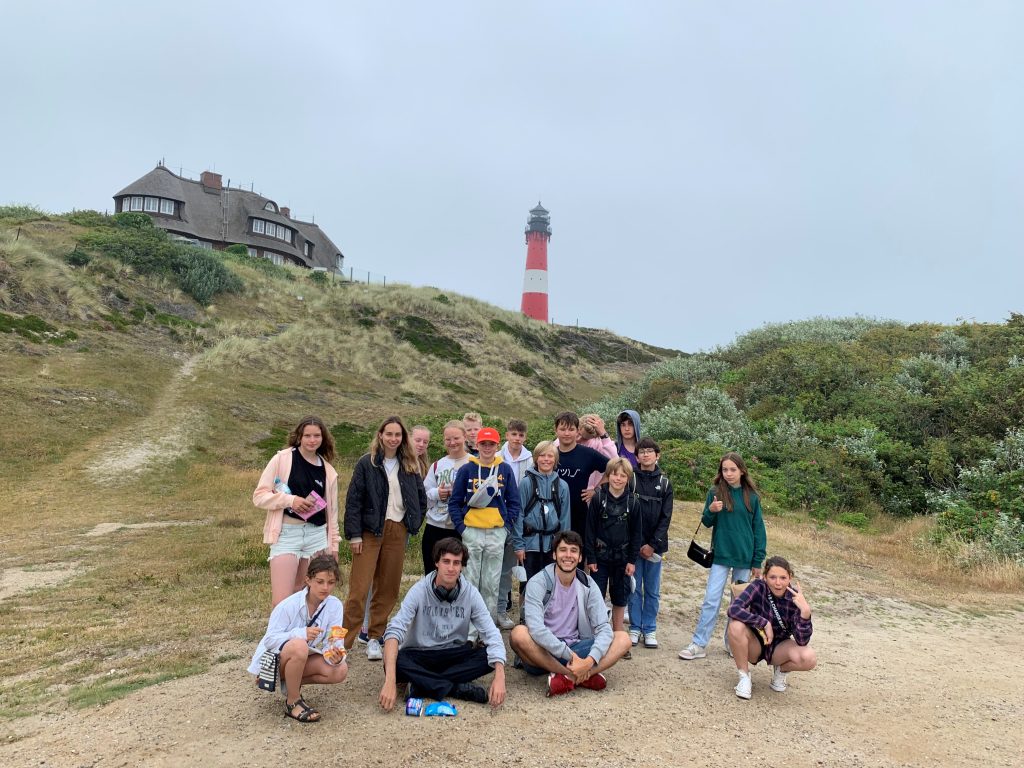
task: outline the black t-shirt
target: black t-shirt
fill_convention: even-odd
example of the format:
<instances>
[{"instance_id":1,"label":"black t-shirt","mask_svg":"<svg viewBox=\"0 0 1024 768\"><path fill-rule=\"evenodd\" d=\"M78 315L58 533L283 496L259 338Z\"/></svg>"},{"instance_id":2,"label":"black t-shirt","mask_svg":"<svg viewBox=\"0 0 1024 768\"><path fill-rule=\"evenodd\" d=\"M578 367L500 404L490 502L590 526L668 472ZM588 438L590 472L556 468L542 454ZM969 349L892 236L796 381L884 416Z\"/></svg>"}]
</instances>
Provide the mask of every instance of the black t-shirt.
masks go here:
<instances>
[{"instance_id":1,"label":"black t-shirt","mask_svg":"<svg viewBox=\"0 0 1024 768\"><path fill-rule=\"evenodd\" d=\"M326 469L322 457L319 466L314 465L305 460L297 447L292 447L292 465L287 483L293 495L305 498L314 490L326 501ZM317 526L323 526L327 523L326 508L309 517L306 521ZM302 519L288 508L285 514L296 519Z\"/></svg>"},{"instance_id":2,"label":"black t-shirt","mask_svg":"<svg viewBox=\"0 0 1024 768\"><path fill-rule=\"evenodd\" d=\"M566 483L569 490L571 513L571 529L584 537L587 506L580 495L586 489L591 473L596 472L605 472L609 459L598 451L578 444L573 450L566 452L559 451L557 473Z\"/></svg>"}]
</instances>

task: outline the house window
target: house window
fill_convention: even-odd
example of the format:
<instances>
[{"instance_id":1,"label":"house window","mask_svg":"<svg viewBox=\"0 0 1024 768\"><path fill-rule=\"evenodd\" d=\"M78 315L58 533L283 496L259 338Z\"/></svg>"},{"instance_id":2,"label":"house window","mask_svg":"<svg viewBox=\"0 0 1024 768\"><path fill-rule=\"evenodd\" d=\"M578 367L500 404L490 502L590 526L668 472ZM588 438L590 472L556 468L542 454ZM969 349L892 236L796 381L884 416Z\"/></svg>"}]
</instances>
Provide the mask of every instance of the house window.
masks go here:
<instances>
[{"instance_id":1,"label":"house window","mask_svg":"<svg viewBox=\"0 0 1024 768\"><path fill-rule=\"evenodd\" d=\"M340 273L343 269L343 258L342 254L336 254L336 270Z\"/></svg>"},{"instance_id":2,"label":"house window","mask_svg":"<svg viewBox=\"0 0 1024 768\"><path fill-rule=\"evenodd\" d=\"M308 240L304 244L304 254L307 258L311 256L312 249L312 245Z\"/></svg>"},{"instance_id":3,"label":"house window","mask_svg":"<svg viewBox=\"0 0 1024 768\"><path fill-rule=\"evenodd\" d=\"M253 233L264 234L264 221L260 219L253 219Z\"/></svg>"},{"instance_id":4,"label":"house window","mask_svg":"<svg viewBox=\"0 0 1024 768\"><path fill-rule=\"evenodd\" d=\"M165 199L160 199L160 213L170 215L174 215L174 201Z\"/></svg>"},{"instance_id":5,"label":"house window","mask_svg":"<svg viewBox=\"0 0 1024 768\"><path fill-rule=\"evenodd\" d=\"M157 212L159 208L159 202L158 198L150 197L146 196L144 203L144 210L147 212Z\"/></svg>"},{"instance_id":6,"label":"house window","mask_svg":"<svg viewBox=\"0 0 1024 768\"><path fill-rule=\"evenodd\" d=\"M284 265L284 258L279 254L264 250L263 254L265 258L269 260L274 264L280 266Z\"/></svg>"},{"instance_id":7,"label":"house window","mask_svg":"<svg viewBox=\"0 0 1024 768\"><path fill-rule=\"evenodd\" d=\"M286 234L286 229L281 225L276 225L276 236L278 239L285 240L287 239Z\"/></svg>"},{"instance_id":8,"label":"house window","mask_svg":"<svg viewBox=\"0 0 1024 768\"><path fill-rule=\"evenodd\" d=\"M277 206L272 202L268 201L264 206L264 210L273 212L277 212Z\"/></svg>"},{"instance_id":9,"label":"house window","mask_svg":"<svg viewBox=\"0 0 1024 768\"><path fill-rule=\"evenodd\" d=\"M143 210L143 197L139 196L133 196L131 199L131 211L139 211Z\"/></svg>"},{"instance_id":10,"label":"house window","mask_svg":"<svg viewBox=\"0 0 1024 768\"><path fill-rule=\"evenodd\" d=\"M255 248L251 247L247 247L247 251L249 256L255 258L257 255L257 251Z\"/></svg>"},{"instance_id":11,"label":"house window","mask_svg":"<svg viewBox=\"0 0 1024 768\"><path fill-rule=\"evenodd\" d=\"M121 199L121 212L130 212L130 197L126 196Z\"/></svg>"}]
</instances>

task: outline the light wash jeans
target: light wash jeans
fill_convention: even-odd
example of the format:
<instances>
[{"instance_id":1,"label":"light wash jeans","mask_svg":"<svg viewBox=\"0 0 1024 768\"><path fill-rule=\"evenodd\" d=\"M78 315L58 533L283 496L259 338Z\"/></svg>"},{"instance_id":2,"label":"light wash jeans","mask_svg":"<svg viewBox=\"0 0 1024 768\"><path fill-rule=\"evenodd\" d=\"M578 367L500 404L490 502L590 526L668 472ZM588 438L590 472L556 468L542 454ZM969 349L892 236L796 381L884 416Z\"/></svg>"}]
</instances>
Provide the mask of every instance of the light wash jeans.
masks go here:
<instances>
[{"instance_id":1,"label":"light wash jeans","mask_svg":"<svg viewBox=\"0 0 1024 768\"><path fill-rule=\"evenodd\" d=\"M501 570L504 553L504 546L507 533L505 527L485 529L466 527L462 535L462 540L469 552L468 562L462 573L470 583L477 588L490 612L492 620L496 620L496 608ZM470 631L468 640L475 641L478 634L475 629Z\"/></svg>"},{"instance_id":2,"label":"light wash jeans","mask_svg":"<svg viewBox=\"0 0 1024 768\"><path fill-rule=\"evenodd\" d=\"M644 634L656 631L656 621L660 605L660 586L663 561L651 562L641 557L635 561L635 571L636 589L631 595L628 602L630 625L630 631L638 631Z\"/></svg>"},{"instance_id":3,"label":"light wash jeans","mask_svg":"<svg viewBox=\"0 0 1024 768\"><path fill-rule=\"evenodd\" d=\"M725 565L713 564L710 570L704 601L702 606L700 618L692 639L693 643L700 646L707 646L715 627L724 592L727 584L730 570L732 571L732 582L742 582L749 581L751 568L733 568Z\"/></svg>"}]
</instances>

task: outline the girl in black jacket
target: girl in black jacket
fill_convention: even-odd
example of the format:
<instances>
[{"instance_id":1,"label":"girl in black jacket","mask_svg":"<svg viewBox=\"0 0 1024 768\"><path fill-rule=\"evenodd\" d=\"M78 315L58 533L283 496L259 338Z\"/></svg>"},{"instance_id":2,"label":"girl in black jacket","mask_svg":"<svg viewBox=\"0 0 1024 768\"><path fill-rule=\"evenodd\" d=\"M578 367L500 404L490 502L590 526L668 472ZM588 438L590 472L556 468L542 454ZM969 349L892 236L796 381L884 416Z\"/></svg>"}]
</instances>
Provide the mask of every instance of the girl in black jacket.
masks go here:
<instances>
[{"instance_id":1,"label":"girl in black jacket","mask_svg":"<svg viewBox=\"0 0 1024 768\"><path fill-rule=\"evenodd\" d=\"M369 452L360 458L353 472L346 499L344 532L352 552L349 592L344 611L344 625L347 629L346 644L350 649L363 619L366 599L372 587L366 658L379 661L383 656L380 640L398 596L408 536L418 532L427 504L416 455L406 428L399 417L391 416L382 423L369 447Z\"/></svg>"}]
</instances>

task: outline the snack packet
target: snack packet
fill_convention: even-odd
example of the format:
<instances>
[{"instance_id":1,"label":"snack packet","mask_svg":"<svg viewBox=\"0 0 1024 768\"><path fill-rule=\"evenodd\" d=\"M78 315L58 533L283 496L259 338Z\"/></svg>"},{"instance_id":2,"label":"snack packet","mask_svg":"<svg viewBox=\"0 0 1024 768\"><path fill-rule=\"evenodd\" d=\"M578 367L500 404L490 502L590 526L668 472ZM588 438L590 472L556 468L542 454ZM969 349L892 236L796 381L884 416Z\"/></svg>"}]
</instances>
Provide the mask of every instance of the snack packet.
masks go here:
<instances>
[{"instance_id":1,"label":"snack packet","mask_svg":"<svg viewBox=\"0 0 1024 768\"><path fill-rule=\"evenodd\" d=\"M344 639L347 634L347 630L341 626L332 626L328 635L323 653L324 660L331 665L336 665L344 661L347 654L344 644Z\"/></svg>"}]
</instances>

